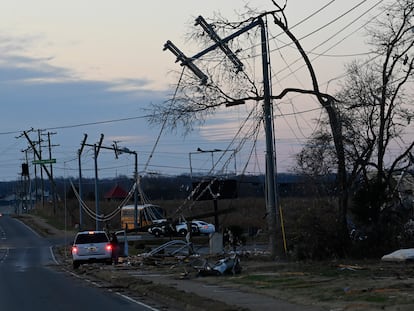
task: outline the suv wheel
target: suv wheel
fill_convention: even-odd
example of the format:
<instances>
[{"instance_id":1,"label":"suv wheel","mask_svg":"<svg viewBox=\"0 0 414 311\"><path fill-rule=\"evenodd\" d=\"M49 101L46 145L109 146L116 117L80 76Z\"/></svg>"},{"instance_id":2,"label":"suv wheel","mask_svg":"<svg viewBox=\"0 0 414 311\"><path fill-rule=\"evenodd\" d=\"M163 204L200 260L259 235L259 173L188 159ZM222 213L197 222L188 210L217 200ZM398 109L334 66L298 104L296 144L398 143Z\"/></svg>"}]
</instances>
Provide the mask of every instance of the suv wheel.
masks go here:
<instances>
[{"instance_id":1,"label":"suv wheel","mask_svg":"<svg viewBox=\"0 0 414 311\"><path fill-rule=\"evenodd\" d=\"M160 237L161 235L161 230L159 229L155 229L154 228L153 233L155 237Z\"/></svg>"}]
</instances>

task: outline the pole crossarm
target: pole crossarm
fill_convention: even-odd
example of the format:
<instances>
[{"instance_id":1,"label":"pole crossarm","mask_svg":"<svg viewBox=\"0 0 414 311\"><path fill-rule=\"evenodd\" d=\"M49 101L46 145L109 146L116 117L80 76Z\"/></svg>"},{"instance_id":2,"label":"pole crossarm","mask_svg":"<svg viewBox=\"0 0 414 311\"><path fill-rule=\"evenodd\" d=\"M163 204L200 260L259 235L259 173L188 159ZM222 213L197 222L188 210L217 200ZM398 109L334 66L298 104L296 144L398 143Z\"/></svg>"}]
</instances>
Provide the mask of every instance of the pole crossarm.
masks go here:
<instances>
[{"instance_id":1,"label":"pole crossarm","mask_svg":"<svg viewBox=\"0 0 414 311\"><path fill-rule=\"evenodd\" d=\"M136 151L132 151L126 148L119 148L114 146L110 147L105 146L101 145L100 144L100 149L111 150L115 151L117 154L118 155L123 153L134 154L134 155L138 153ZM89 144L85 143L82 145L92 147L96 146L93 144Z\"/></svg>"},{"instance_id":2,"label":"pole crossarm","mask_svg":"<svg viewBox=\"0 0 414 311\"><path fill-rule=\"evenodd\" d=\"M181 61L181 66L188 66L188 67L201 81L202 85L206 84L208 79L206 75L192 62L192 59L186 57L183 52L182 52L169 40L165 43L163 51L167 49L171 51L177 58L176 62Z\"/></svg>"},{"instance_id":3,"label":"pole crossarm","mask_svg":"<svg viewBox=\"0 0 414 311\"><path fill-rule=\"evenodd\" d=\"M198 59L201 57L217 48L221 48L235 65L238 71L242 70L243 65L233 52L228 48L226 44L233 39L255 27L259 25L263 25L263 22L261 18L255 20L248 25L239 30L223 39L222 39L217 35L209 24L200 16L196 20L196 24L200 24L210 36L216 43L213 45L196 54L190 58L186 57L184 53L182 52L169 40L164 44L163 50L170 50L177 58L176 62L180 61L182 66L186 66L201 80L201 84L204 85L207 83L208 78L192 61Z\"/></svg>"},{"instance_id":4,"label":"pole crossarm","mask_svg":"<svg viewBox=\"0 0 414 311\"><path fill-rule=\"evenodd\" d=\"M243 64L237 57L230 49L225 42L224 44L221 39L210 24L207 23L205 19L201 16L200 16L196 18L196 22L195 25L200 25L213 41L217 43L222 51L228 56L230 60L235 66L238 72L243 70Z\"/></svg>"},{"instance_id":5,"label":"pole crossarm","mask_svg":"<svg viewBox=\"0 0 414 311\"><path fill-rule=\"evenodd\" d=\"M250 30L255 27L260 25L264 22L260 19L256 19L248 25L239 30L232 34L222 39L220 42L216 43L191 57L191 59L197 59L214 50L222 45L227 43L233 39Z\"/></svg>"}]
</instances>

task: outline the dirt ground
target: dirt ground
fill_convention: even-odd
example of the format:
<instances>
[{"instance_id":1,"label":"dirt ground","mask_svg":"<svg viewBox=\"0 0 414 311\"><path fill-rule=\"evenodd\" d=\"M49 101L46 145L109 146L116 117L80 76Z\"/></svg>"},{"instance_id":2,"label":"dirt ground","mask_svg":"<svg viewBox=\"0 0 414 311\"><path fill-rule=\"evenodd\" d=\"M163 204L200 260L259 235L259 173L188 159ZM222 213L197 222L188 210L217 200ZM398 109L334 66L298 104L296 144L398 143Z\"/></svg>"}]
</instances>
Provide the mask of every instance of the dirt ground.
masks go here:
<instances>
[{"instance_id":1,"label":"dirt ground","mask_svg":"<svg viewBox=\"0 0 414 311\"><path fill-rule=\"evenodd\" d=\"M414 263L392 263L375 260L357 261L339 260L337 261L315 262L298 262L276 263L262 265L256 262L252 264L242 276L234 281L248 286L265 294L280 297L289 301L307 305L315 305L325 307L329 310L414 310Z\"/></svg>"},{"instance_id":2,"label":"dirt ground","mask_svg":"<svg viewBox=\"0 0 414 311\"><path fill-rule=\"evenodd\" d=\"M309 262L269 261L261 255L246 252L240 255L242 272L234 275L198 277L195 262L188 258L162 257L150 260L137 256L126 258L124 262L115 267L104 268L98 265L84 265L75 273L89 277L92 276L105 282L112 282L112 286L140 294L157 291L156 286L150 282L143 282L137 287L127 286L128 281L127 272L137 268L167 274L176 279L185 278L197 278L205 283L224 284L244 291L258 293L299 304L318 306L324 309L333 311L348 310L356 311L363 310L414 310L414 262L384 262L380 260L344 260ZM58 236L59 231L49 227L43 220L32 217L21 219L45 236ZM167 296L170 302L174 299L183 303L184 298L182 293L158 287L160 297ZM203 302L211 311L214 303L214 310L238 310L217 302ZM71 269L71 263L70 258L64 258L61 247L59 255L65 268ZM192 302L187 300L186 305L188 310ZM194 304L200 306L199 300Z\"/></svg>"}]
</instances>

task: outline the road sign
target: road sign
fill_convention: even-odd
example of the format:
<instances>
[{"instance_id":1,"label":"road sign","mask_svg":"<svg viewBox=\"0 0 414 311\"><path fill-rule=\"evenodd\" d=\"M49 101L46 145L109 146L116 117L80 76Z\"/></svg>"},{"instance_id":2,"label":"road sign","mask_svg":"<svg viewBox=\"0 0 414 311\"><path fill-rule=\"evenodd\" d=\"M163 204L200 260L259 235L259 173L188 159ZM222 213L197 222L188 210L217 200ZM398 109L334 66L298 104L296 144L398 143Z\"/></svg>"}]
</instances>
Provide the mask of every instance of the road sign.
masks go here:
<instances>
[{"instance_id":1,"label":"road sign","mask_svg":"<svg viewBox=\"0 0 414 311\"><path fill-rule=\"evenodd\" d=\"M32 164L52 164L56 163L56 159L45 159L43 160L36 160L32 161Z\"/></svg>"}]
</instances>

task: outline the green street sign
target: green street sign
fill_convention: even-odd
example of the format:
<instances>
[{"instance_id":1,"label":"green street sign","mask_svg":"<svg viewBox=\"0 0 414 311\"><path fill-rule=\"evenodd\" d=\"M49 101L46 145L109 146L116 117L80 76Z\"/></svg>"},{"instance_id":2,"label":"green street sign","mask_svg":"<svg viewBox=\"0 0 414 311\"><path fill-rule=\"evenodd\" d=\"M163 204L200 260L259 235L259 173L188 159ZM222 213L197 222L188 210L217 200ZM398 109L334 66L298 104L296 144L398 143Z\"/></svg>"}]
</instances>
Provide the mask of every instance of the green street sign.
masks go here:
<instances>
[{"instance_id":1,"label":"green street sign","mask_svg":"<svg viewBox=\"0 0 414 311\"><path fill-rule=\"evenodd\" d=\"M32 164L52 164L56 163L56 159L45 159L43 160L36 160L32 161Z\"/></svg>"}]
</instances>

